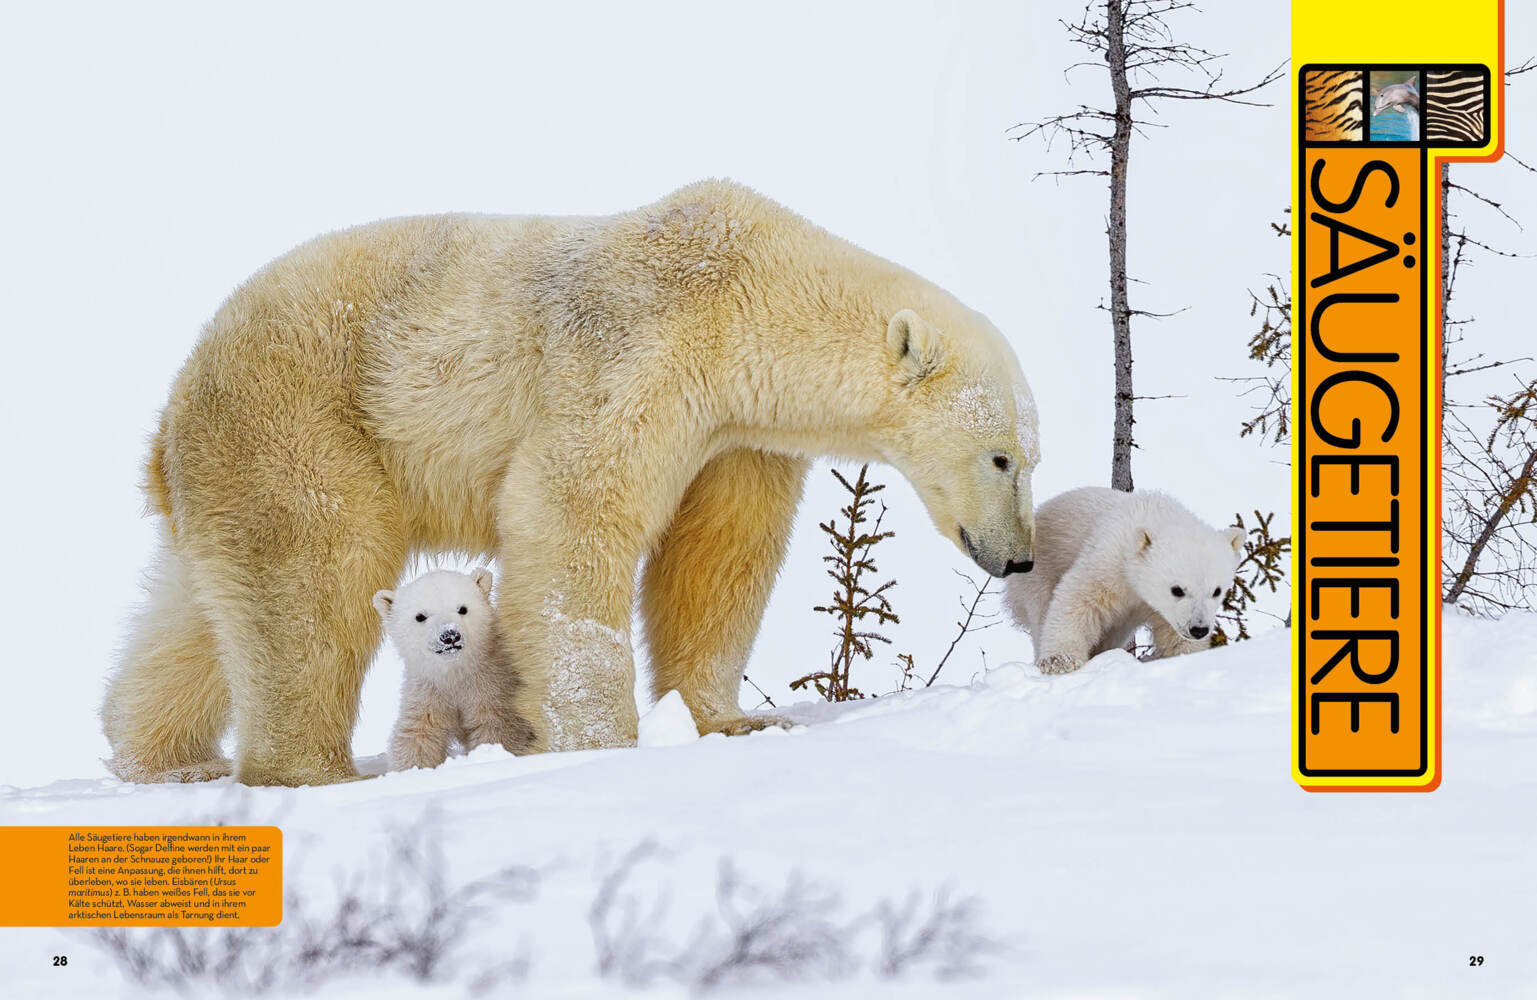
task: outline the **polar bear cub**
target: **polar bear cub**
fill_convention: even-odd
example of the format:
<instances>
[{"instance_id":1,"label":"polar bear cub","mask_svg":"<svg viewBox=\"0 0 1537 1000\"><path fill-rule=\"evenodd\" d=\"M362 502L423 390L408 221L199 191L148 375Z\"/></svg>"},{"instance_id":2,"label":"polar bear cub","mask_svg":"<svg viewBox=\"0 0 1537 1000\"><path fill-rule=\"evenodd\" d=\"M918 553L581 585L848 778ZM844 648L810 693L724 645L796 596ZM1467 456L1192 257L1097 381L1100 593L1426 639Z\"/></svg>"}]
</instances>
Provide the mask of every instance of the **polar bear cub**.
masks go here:
<instances>
[{"instance_id":1,"label":"polar bear cub","mask_svg":"<svg viewBox=\"0 0 1537 1000\"><path fill-rule=\"evenodd\" d=\"M522 681L505 661L490 599L493 579L490 571L481 567L470 574L448 571L431 571L397 591L380 590L372 600L405 664L401 709L389 746L390 770L441 765L455 742L467 750L486 743L498 743L513 754L532 750L535 730L512 709Z\"/></svg>"},{"instance_id":2,"label":"polar bear cub","mask_svg":"<svg viewBox=\"0 0 1537 1000\"><path fill-rule=\"evenodd\" d=\"M1124 646L1141 624L1151 626L1157 658L1208 648L1223 594L1231 587L1243 548L1244 532L1238 528L1214 530L1167 494L1147 491L1129 493L1088 486L1059 495L1036 508L1035 516L1035 565L1032 573L1011 575L1005 589L1005 601L1015 621L1034 637L1037 665L1046 673L1074 672L1095 654Z\"/></svg>"}]
</instances>

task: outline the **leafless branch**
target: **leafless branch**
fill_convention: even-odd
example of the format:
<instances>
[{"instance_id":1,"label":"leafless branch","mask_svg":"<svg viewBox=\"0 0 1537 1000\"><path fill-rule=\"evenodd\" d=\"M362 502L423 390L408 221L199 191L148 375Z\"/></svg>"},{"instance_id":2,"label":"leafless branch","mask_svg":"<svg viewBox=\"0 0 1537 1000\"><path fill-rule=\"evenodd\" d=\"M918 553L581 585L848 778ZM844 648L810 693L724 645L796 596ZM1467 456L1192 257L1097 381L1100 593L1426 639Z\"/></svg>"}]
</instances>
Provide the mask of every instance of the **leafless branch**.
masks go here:
<instances>
[{"instance_id":1,"label":"leafless branch","mask_svg":"<svg viewBox=\"0 0 1537 1000\"><path fill-rule=\"evenodd\" d=\"M962 602L964 616L956 624L958 630L946 651L925 683L925 687L931 687L961 640L970 632L979 631L992 626L997 621L990 621L973 629L973 623L976 618L978 606L987 592L992 579L985 576L982 585L977 585L974 579L957 571L957 575L966 580L974 593L969 603ZM983 617L996 618L996 614Z\"/></svg>"},{"instance_id":2,"label":"leafless branch","mask_svg":"<svg viewBox=\"0 0 1537 1000\"><path fill-rule=\"evenodd\" d=\"M770 707L777 707L773 699L762 690L745 672L743 675L743 681L753 688L763 699L755 708Z\"/></svg>"},{"instance_id":3,"label":"leafless branch","mask_svg":"<svg viewBox=\"0 0 1537 1000\"><path fill-rule=\"evenodd\" d=\"M1446 190L1453 190L1460 191L1481 202L1491 207L1519 229L1524 230L1520 223L1503 208L1501 204L1476 191L1448 180L1444 186Z\"/></svg>"}]
</instances>

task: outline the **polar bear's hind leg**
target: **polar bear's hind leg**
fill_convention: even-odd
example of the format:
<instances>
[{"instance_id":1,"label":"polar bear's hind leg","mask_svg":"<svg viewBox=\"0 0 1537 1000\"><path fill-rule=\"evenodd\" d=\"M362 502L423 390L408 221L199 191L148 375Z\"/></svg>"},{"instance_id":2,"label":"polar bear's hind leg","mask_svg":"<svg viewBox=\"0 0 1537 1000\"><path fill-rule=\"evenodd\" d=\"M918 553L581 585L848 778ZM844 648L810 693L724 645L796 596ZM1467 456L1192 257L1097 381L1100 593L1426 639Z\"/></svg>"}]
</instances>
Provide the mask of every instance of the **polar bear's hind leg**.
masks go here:
<instances>
[{"instance_id":1,"label":"polar bear's hind leg","mask_svg":"<svg viewBox=\"0 0 1537 1000\"><path fill-rule=\"evenodd\" d=\"M145 782L206 780L231 774L231 763L221 756L219 741L229 722L230 693L217 658L213 632L208 617L197 601L178 556L164 542L147 581L148 601L138 613L121 661L111 680L101 712L104 731L114 752L107 767L123 781Z\"/></svg>"},{"instance_id":2,"label":"polar bear's hind leg","mask_svg":"<svg viewBox=\"0 0 1537 1000\"><path fill-rule=\"evenodd\" d=\"M745 449L719 455L704 468L689 487L669 529L646 568L642 589L642 601L653 668L653 692L658 698L675 688L683 696L701 733L718 732L736 735L780 723L776 719L742 714L738 698L742 675L774 582L784 556L808 465L806 460Z\"/></svg>"}]
</instances>

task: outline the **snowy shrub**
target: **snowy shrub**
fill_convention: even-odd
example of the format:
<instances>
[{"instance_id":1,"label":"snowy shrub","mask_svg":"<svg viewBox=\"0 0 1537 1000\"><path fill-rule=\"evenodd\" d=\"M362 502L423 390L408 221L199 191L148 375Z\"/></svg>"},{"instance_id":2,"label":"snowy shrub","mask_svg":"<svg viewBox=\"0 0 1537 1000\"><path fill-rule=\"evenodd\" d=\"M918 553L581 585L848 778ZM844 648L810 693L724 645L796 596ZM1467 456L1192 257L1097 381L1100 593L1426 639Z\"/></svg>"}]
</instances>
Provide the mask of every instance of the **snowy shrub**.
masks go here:
<instances>
[{"instance_id":1,"label":"snowy shrub","mask_svg":"<svg viewBox=\"0 0 1537 1000\"><path fill-rule=\"evenodd\" d=\"M663 857L650 841L631 850L602 875L589 918L600 977L644 989L664 980L686 985L699 994L727 987L802 982L839 982L866 970L892 980L925 969L938 979L980 975L982 959L1001 950L1001 945L980 931L981 907L976 899L951 900L947 892L910 894L900 906L885 898L859 916L844 919L838 893L792 872L781 889L769 890L745 882L729 860L721 860L715 887L715 907L699 915L692 935L681 945L666 933L672 902L665 886L638 878L640 866Z\"/></svg>"},{"instance_id":2,"label":"snowy shrub","mask_svg":"<svg viewBox=\"0 0 1537 1000\"><path fill-rule=\"evenodd\" d=\"M952 902L947 891L942 890L932 896L926 908L919 893L911 893L900 908L885 900L878 905L873 916L880 929L881 947L875 969L884 978L898 978L919 967L929 966L939 978L962 978L980 974L979 962L982 957L1000 950L1001 945L978 932L979 902L973 898Z\"/></svg>"},{"instance_id":3,"label":"snowy shrub","mask_svg":"<svg viewBox=\"0 0 1537 1000\"><path fill-rule=\"evenodd\" d=\"M538 890L539 874L531 868L515 866L451 887L436 822L430 818L390 834L385 857L367 869L355 871L339 885L334 899L316 913L292 880L282 923L275 928L227 927L102 928L94 933L94 941L115 959L122 973L140 985L202 995L211 987L236 995L306 992L349 974L395 971L424 984L451 978L445 970L459 967L456 951L466 931L489 912L507 903L532 900ZM526 962L504 962L479 973L479 985L520 976Z\"/></svg>"}]
</instances>

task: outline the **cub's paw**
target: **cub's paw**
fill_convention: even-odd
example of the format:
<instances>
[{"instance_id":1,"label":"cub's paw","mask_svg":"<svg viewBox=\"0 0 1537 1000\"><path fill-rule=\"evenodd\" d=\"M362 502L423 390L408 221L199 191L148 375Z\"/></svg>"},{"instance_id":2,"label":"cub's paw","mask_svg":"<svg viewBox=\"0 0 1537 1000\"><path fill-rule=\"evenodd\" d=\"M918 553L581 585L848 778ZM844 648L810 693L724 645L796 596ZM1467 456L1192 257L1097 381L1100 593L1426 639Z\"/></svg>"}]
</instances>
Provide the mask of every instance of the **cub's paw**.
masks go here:
<instances>
[{"instance_id":1,"label":"cub's paw","mask_svg":"<svg viewBox=\"0 0 1537 1000\"><path fill-rule=\"evenodd\" d=\"M737 736L773 728L789 729L796 724L790 720L776 715L743 715L745 716L725 717L712 720L700 726L700 736L712 733L722 733L728 736Z\"/></svg>"},{"instance_id":2,"label":"cub's paw","mask_svg":"<svg viewBox=\"0 0 1537 1000\"><path fill-rule=\"evenodd\" d=\"M1083 661L1068 654L1055 654L1038 661L1036 665L1042 673L1050 675L1071 673L1077 670L1083 665Z\"/></svg>"},{"instance_id":3,"label":"cub's paw","mask_svg":"<svg viewBox=\"0 0 1537 1000\"><path fill-rule=\"evenodd\" d=\"M513 755L525 755L537 751L537 737L532 725L521 718L512 717L505 720L473 726L466 733L462 742L466 752L479 746L489 744L499 745Z\"/></svg>"},{"instance_id":4,"label":"cub's paw","mask_svg":"<svg viewBox=\"0 0 1537 1000\"><path fill-rule=\"evenodd\" d=\"M430 769L438 767L446 761L448 756L447 747L441 746L398 742L389 749L389 772L417 769ZM467 750L473 748L466 745Z\"/></svg>"}]
</instances>

